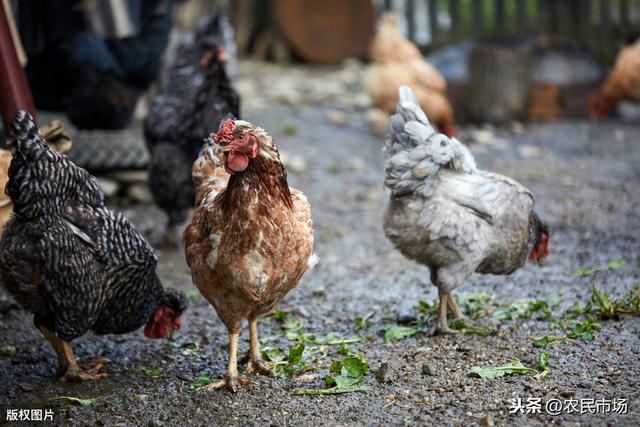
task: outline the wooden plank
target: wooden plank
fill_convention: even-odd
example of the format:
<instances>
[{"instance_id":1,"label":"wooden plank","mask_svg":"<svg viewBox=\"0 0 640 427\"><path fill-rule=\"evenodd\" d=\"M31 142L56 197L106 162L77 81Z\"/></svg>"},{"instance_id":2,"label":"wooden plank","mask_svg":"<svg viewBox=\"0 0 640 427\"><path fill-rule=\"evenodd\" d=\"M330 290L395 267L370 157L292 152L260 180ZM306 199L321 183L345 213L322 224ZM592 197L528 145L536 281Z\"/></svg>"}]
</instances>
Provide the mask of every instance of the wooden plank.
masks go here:
<instances>
[{"instance_id":1,"label":"wooden plank","mask_svg":"<svg viewBox=\"0 0 640 427\"><path fill-rule=\"evenodd\" d=\"M610 0L600 0L599 4L600 12L600 17L601 33L599 38L600 42L600 52L603 58L610 59L613 55L618 46L618 40L614 40L612 35L611 12L611 7Z\"/></svg>"},{"instance_id":2,"label":"wooden plank","mask_svg":"<svg viewBox=\"0 0 640 427\"><path fill-rule=\"evenodd\" d=\"M460 15L459 0L449 0L449 11L451 22L451 27L450 32L454 38L458 38L463 35L460 33Z\"/></svg>"},{"instance_id":3,"label":"wooden plank","mask_svg":"<svg viewBox=\"0 0 640 427\"><path fill-rule=\"evenodd\" d=\"M527 10L525 0L516 0L516 19L517 31L522 31L526 30L528 26L527 21Z\"/></svg>"},{"instance_id":4,"label":"wooden plank","mask_svg":"<svg viewBox=\"0 0 640 427\"><path fill-rule=\"evenodd\" d=\"M558 9L560 5L560 1L547 1L547 6L549 13L549 31L554 34L558 33L559 29L559 13Z\"/></svg>"},{"instance_id":5,"label":"wooden plank","mask_svg":"<svg viewBox=\"0 0 640 427\"><path fill-rule=\"evenodd\" d=\"M630 12L628 0L620 0L620 9L619 7L620 15L620 25L622 29L622 33L624 34L627 30L629 27L630 22L629 21L629 12Z\"/></svg>"},{"instance_id":6,"label":"wooden plank","mask_svg":"<svg viewBox=\"0 0 640 427\"><path fill-rule=\"evenodd\" d=\"M429 0L428 7L428 15L432 39L431 42L433 45L439 37L438 35L439 31L437 19L437 0Z\"/></svg>"},{"instance_id":7,"label":"wooden plank","mask_svg":"<svg viewBox=\"0 0 640 427\"><path fill-rule=\"evenodd\" d=\"M478 37L483 34L483 19L482 0L473 0L472 7L471 15L472 25L473 34Z\"/></svg>"},{"instance_id":8,"label":"wooden plank","mask_svg":"<svg viewBox=\"0 0 640 427\"><path fill-rule=\"evenodd\" d=\"M405 6L405 14L408 26L408 36L410 40L415 41L415 0L407 0Z\"/></svg>"},{"instance_id":9,"label":"wooden plank","mask_svg":"<svg viewBox=\"0 0 640 427\"><path fill-rule=\"evenodd\" d=\"M505 13L505 7L504 0L495 0L495 16L496 30L499 32L503 32L506 26L505 24L506 20Z\"/></svg>"}]
</instances>

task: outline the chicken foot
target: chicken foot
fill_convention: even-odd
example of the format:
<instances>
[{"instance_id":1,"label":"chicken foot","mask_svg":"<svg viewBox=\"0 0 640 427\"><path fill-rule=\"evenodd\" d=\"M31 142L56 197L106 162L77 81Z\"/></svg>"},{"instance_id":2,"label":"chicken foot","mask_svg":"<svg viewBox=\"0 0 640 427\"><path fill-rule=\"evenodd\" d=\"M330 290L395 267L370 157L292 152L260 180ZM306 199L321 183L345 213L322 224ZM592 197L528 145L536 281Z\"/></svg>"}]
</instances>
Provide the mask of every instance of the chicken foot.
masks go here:
<instances>
[{"instance_id":1,"label":"chicken foot","mask_svg":"<svg viewBox=\"0 0 640 427\"><path fill-rule=\"evenodd\" d=\"M465 319L465 317L453 296L449 293L439 292L439 317L436 325L428 333L432 335L440 335L458 333L459 331L451 329L448 325L447 315L447 311L449 308L452 312L454 320Z\"/></svg>"},{"instance_id":2,"label":"chicken foot","mask_svg":"<svg viewBox=\"0 0 640 427\"><path fill-rule=\"evenodd\" d=\"M59 373L61 376L60 380L64 382L73 381L80 382L105 378L108 374L100 372L101 368L108 360L105 358L100 358L86 363L81 366L78 366L70 343L61 339L54 333L42 326L37 327L53 348L57 355L59 363Z\"/></svg>"},{"instance_id":3,"label":"chicken foot","mask_svg":"<svg viewBox=\"0 0 640 427\"><path fill-rule=\"evenodd\" d=\"M248 379L245 377L241 377L238 375L237 362L237 356L239 333L239 327L234 331L229 330L229 359L227 367L227 372L225 378L220 381L204 386L199 389L200 392L206 392L212 390L216 390L225 387L235 393L239 386L248 384Z\"/></svg>"},{"instance_id":4,"label":"chicken foot","mask_svg":"<svg viewBox=\"0 0 640 427\"><path fill-rule=\"evenodd\" d=\"M257 318L249 319L250 345L249 360L244 374L250 374L255 371L268 376L272 375L272 371L269 365L261 356L259 349L259 345L257 326Z\"/></svg>"}]
</instances>

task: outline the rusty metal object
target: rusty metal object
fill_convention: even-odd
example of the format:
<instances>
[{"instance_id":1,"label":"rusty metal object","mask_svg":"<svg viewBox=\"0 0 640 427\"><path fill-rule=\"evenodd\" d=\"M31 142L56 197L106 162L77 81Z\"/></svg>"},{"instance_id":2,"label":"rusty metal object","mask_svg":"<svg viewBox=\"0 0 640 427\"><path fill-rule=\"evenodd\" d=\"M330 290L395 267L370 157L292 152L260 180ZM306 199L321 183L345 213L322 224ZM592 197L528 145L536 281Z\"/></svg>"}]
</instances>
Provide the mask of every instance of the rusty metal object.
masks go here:
<instances>
[{"instance_id":1,"label":"rusty metal object","mask_svg":"<svg viewBox=\"0 0 640 427\"><path fill-rule=\"evenodd\" d=\"M323 1L305 0L276 0L274 7L274 16L278 29L290 45L293 51L302 59L313 62L326 63L337 63L349 57L364 58L370 41L373 35L374 23L374 9L371 0L327 0Z\"/></svg>"},{"instance_id":2,"label":"rusty metal object","mask_svg":"<svg viewBox=\"0 0 640 427\"><path fill-rule=\"evenodd\" d=\"M18 109L26 109L31 115L35 117L35 109L27 79L22 66L20 63L14 44L9 22L9 12L3 5L4 2L0 2L0 110L2 114L4 129L8 129L11 121L15 113Z\"/></svg>"}]
</instances>

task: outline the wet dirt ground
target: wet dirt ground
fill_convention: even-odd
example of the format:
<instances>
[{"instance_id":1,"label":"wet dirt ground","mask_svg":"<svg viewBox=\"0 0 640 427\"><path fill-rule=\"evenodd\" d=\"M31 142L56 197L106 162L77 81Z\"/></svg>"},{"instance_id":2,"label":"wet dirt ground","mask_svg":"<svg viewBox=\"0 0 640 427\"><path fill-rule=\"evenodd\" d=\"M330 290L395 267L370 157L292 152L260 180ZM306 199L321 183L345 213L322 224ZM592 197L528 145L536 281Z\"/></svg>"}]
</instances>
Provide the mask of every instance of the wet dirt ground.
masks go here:
<instances>
[{"instance_id":1,"label":"wet dirt ground","mask_svg":"<svg viewBox=\"0 0 640 427\"><path fill-rule=\"evenodd\" d=\"M529 337L560 334L547 320L524 319L498 322L500 334L489 336L465 334L432 337L425 334L430 325L421 326L422 332L402 341L386 342L381 330L416 317L418 299L431 301L437 296L426 268L404 259L384 236L381 224L387 194L382 187L383 166L382 139L366 127L363 108L342 106L348 121L340 125L331 105L334 99L304 102L313 89L302 85L301 100L254 95L283 80L276 68L264 73L254 64L246 64L239 84L245 99L244 117L270 131L289 160L289 184L304 191L311 202L315 225L315 250L322 261L279 306L289 317L302 321L305 330L322 337L331 332L344 337L366 336L362 341L349 345L349 351L363 355L371 369L363 381L367 392L328 396L292 396L298 388L323 388L330 361L341 359L338 346L326 347L327 358L312 362L311 380L256 376L235 395L225 390L205 394L189 392L189 386L203 372L217 379L225 373L227 333L211 307L195 293L182 253L160 253L159 272L165 285L189 291L191 306L172 342L146 340L141 331L121 336L85 336L73 342L79 360L108 357L107 378L93 383L63 384L56 379L56 361L53 351L32 326L31 318L0 290L0 347L14 346L17 353L0 355L0 423L5 422L4 408L52 408L56 424L99 425L375 425L637 425L640 414L639 318L631 317L604 321L593 342L566 342L548 348L550 373L538 381L527 375L486 380L468 375L471 366L491 367L518 358L526 366L537 367L540 349L533 346ZM544 268L529 264L510 276L474 276L456 291L457 295L487 293L502 305L524 298L549 299L555 293L562 299L554 318L576 301L587 302L594 284L617 298L640 282L640 126L612 120L596 122L581 121L525 125L522 132L500 127L480 142L469 142L480 167L509 175L533 190L538 212L551 228L552 254ZM627 399L627 414L545 414L545 401L601 399ZM123 211L150 240L158 239L165 219L160 211L149 204L113 206ZM292 344L282 336L281 323L268 317L259 326L266 345L288 349ZM541 398L542 413L509 414L510 399ZM576 278L575 269L624 258L624 267ZM297 70L295 76L320 86L331 81L323 70ZM49 399L57 395L100 399L87 407ZM355 318L370 313L371 327L354 331ZM248 348L246 327L240 346L242 352ZM143 371L153 369L159 378L150 378ZM186 351L193 343L198 343L199 351ZM468 141L473 128L463 126Z\"/></svg>"}]
</instances>

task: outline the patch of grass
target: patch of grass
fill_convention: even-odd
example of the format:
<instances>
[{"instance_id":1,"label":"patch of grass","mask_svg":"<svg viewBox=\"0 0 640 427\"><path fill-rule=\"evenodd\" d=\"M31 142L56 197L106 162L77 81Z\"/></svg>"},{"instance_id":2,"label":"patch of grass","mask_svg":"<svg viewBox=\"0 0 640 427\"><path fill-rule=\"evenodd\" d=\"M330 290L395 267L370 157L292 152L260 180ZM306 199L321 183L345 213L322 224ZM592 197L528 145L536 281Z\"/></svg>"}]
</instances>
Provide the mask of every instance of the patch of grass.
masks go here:
<instances>
[{"instance_id":1,"label":"patch of grass","mask_svg":"<svg viewBox=\"0 0 640 427\"><path fill-rule=\"evenodd\" d=\"M618 259L605 264L596 264L592 266L583 267L573 272L573 276L578 277L584 277L596 272L607 270L614 271L622 268L625 264L625 259Z\"/></svg>"},{"instance_id":2,"label":"patch of grass","mask_svg":"<svg viewBox=\"0 0 640 427\"><path fill-rule=\"evenodd\" d=\"M194 342L190 343L186 343L181 346L183 349L182 351L182 355L186 356L190 356L196 353L200 353L200 346L198 342Z\"/></svg>"},{"instance_id":3,"label":"patch of grass","mask_svg":"<svg viewBox=\"0 0 640 427\"><path fill-rule=\"evenodd\" d=\"M370 312L365 315L356 317L355 321L354 330L358 331L360 330L369 328L371 326L371 322L368 319L375 313L371 312Z\"/></svg>"},{"instance_id":4,"label":"patch of grass","mask_svg":"<svg viewBox=\"0 0 640 427\"><path fill-rule=\"evenodd\" d=\"M571 326L566 326L569 331L566 335L567 338L574 339L580 339L585 342L589 342L593 340L595 332L600 331L601 329L601 325L595 321L594 317L588 317L587 319L581 322L573 319Z\"/></svg>"},{"instance_id":5,"label":"patch of grass","mask_svg":"<svg viewBox=\"0 0 640 427\"><path fill-rule=\"evenodd\" d=\"M342 168L339 162L335 161L332 161L327 168L327 172L336 175L342 172Z\"/></svg>"},{"instance_id":6,"label":"patch of grass","mask_svg":"<svg viewBox=\"0 0 640 427\"><path fill-rule=\"evenodd\" d=\"M522 318L530 318L535 315L538 319L543 320L549 319L552 315L551 308L546 300L519 300L507 305L498 307L492 314L491 317L496 320L514 320Z\"/></svg>"},{"instance_id":7,"label":"patch of grass","mask_svg":"<svg viewBox=\"0 0 640 427\"><path fill-rule=\"evenodd\" d=\"M593 310L598 318L603 319L608 319L617 318L621 315L627 315L640 316L640 286L637 286L629 291L621 298L611 301L611 297L608 293L604 292L593 286L592 293L592 297L591 301L593 306Z\"/></svg>"},{"instance_id":8,"label":"patch of grass","mask_svg":"<svg viewBox=\"0 0 640 427\"><path fill-rule=\"evenodd\" d=\"M199 291L191 289L186 291L185 292L184 294L187 299L191 301L196 301L202 298L202 297Z\"/></svg>"},{"instance_id":9,"label":"patch of grass","mask_svg":"<svg viewBox=\"0 0 640 427\"><path fill-rule=\"evenodd\" d=\"M289 122L283 122L281 126L281 131L283 135L287 135L288 136L296 134L298 130L297 126L293 123Z\"/></svg>"}]
</instances>

